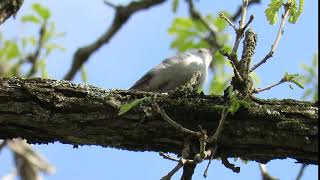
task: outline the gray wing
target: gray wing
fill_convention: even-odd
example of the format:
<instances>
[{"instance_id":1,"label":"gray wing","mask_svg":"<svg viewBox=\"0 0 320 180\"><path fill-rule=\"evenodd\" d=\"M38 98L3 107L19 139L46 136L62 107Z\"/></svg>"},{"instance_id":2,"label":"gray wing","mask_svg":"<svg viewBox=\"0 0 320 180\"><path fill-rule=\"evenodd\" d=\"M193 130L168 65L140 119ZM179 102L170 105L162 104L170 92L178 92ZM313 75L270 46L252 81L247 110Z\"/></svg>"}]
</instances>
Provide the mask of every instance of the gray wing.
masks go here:
<instances>
[{"instance_id":1,"label":"gray wing","mask_svg":"<svg viewBox=\"0 0 320 180\"><path fill-rule=\"evenodd\" d=\"M153 71L150 71L147 73L136 82L130 89L131 90L143 90L147 88L150 83L150 82L154 75L152 72Z\"/></svg>"},{"instance_id":2,"label":"gray wing","mask_svg":"<svg viewBox=\"0 0 320 180\"><path fill-rule=\"evenodd\" d=\"M159 77L156 78L157 74L161 74L167 68L169 68L175 64L179 62L180 58L179 56L175 56L166 59L159 64L155 67L149 71L136 82L130 89L131 90L138 90L147 91L158 92L162 92L162 87L166 86L169 82L169 80L164 79L163 81L159 81L155 80L159 78Z\"/></svg>"}]
</instances>

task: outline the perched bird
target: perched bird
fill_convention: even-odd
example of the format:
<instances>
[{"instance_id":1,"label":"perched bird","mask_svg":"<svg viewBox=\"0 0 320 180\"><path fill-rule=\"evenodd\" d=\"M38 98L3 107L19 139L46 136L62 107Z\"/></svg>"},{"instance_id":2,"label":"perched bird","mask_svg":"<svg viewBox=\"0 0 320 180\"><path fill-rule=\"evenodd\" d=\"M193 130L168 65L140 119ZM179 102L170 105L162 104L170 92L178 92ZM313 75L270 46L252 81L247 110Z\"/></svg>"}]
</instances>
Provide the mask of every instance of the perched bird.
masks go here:
<instances>
[{"instance_id":1,"label":"perched bird","mask_svg":"<svg viewBox=\"0 0 320 180\"><path fill-rule=\"evenodd\" d=\"M210 63L211 65L212 57L212 53L209 49L201 48L202 49L192 50L166 59L156 66L150 70L133 85L130 89L143 91L154 92L165 92L169 91L186 84L191 80L193 75L198 72L200 73L200 77L197 86L202 86L207 76Z\"/></svg>"}]
</instances>

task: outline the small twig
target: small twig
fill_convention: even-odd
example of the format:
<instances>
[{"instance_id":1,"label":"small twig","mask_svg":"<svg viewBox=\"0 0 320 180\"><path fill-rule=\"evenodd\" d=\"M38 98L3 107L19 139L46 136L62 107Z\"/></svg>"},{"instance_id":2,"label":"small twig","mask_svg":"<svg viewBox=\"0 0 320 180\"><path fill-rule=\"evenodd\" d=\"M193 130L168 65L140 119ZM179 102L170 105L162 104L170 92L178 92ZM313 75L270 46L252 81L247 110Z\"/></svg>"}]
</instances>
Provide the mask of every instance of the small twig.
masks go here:
<instances>
[{"instance_id":1,"label":"small twig","mask_svg":"<svg viewBox=\"0 0 320 180\"><path fill-rule=\"evenodd\" d=\"M31 54L29 54L26 58L32 65L31 69L29 71L26 76L27 78L31 77L36 73L37 69L37 61L40 55L42 47L43 47L44 36L46 31L46 23L44 23L41 27L39 33L39 37L35 51Z\"/></svg>"},{"instance_id":2,"label":"small twig","mask_svg":"<svg viewBox=\"0 0 320 180\"><path fill-rule=\"evenodd\" d=\"M162 118L174 127L180 131L184 133L186 133L194 136L199 137L202 135L200 132L196 132L183 127L183 126L179 124L170 118L159 106L157 102L154 102L152 105L152 106L157 112L161 114Z\"/></svg>"},{"instance_id":3,"label":"small twig","mask_svg":"<svg viewBox=\"0 0 320 180\"><path fill-rule=\"evenodd\" d=\"M218 49L222 47L222 46L217 40L217 28L211 23L207 21L195 7L193 3L193 0L186 0L188 4L189 8L189 13L192 19L197 20L205 26L205 28L207 28L210 33L210 36L207 38L205 38L201 37L210 44L213 48L217 48Z\"/></svg>"},{"instance_id":4,"label":"small twig","mask_svg":"<svg viewBox=\"0 0 320 180\"><path fill-rule=\"evenodd\" d=\"M307 164L302 164L299 171L298 176L297 174L296 180L300 180L302 177L306 167L307 167Z\"/></svg>"},{"instance_id":5,"label":"small twig","mask_svg":"<svg viewBox=\"0 0 320 180\"><path fill-rule=\"evenodd\" d=\"M76 74L86 62L87 62L91 55L104 45L108 43L114 36L123 26L128 20L132 15L139 11L147 9L156 5L158 5L166 1L167 0L141 0L139 1L133 1L128 4L129 5L123 6L119 6L116 9L115 15L111 24L107 30L99 37L93 42L77 49L73 57L72 64L68 71L64 76L63 80L72 80Z\"/></svg>"},{"instance_id":6,"label":"small twig","mask_svg":"<svg viewBox=\"0 0 320 180\"><path fill-rule=\"evenodd\" d=\"M218 140L219 137L223 128L223 124L224 124L226 118L229 111L228 110L228 106L225 106L225 107L222 112L221 115L221 117L219 121L219 124L216 131L213 136L210 137L208 141L210 143L217 144Z\"/></svg>"},{"instance_id":7,"label":"small twig","mask_svg":"<svg viewBox=\"0 0 320 180\"><path fill-rule=\"evenodd\" d=\"M254 89L252 93L258 93L262 92L266 90L270 90L270 89L283 83L285 83L283 81L279 81L279 82L272 85L268 86L264 88Z\"/></svg>"},{"instance_id":8,"label":"small twig","mask_svg":"<svg viewBox=\"0 0 320 180\"><path fill-rule=\"evenodd\" d=\"M170 180L173 175L181 168L182 168L184 164L182 160L180 161L179 162L168 174L161 178L161 180Z\"/></svg>"},{"instance_id":9,"label":"small twig","mask_svg":"<svg viewBox=\"0 0 320 180\"><path fill-rule=\"evenodd\" d=\"M161 180L170 180L173 175L181 168L187 163L193 163L193 160L188 160L187 157L189 156L190 148L190 144L187 142L185 142L181 153L182 155L182 157L178 160L178 164L166 175L161 178Z\"/></svg>"},{"instance_id":10,"label":"small twig","mask_svg":"<svg viewBox=\"0 0 320 180\"><path fill-rule=\"evenodd\" d=\"M242 14L241 19L239 25L239 29L242 29L244 27L245 23L246 16L248 4L249 2L249 0L243 0L242 7Z\"/></svg>"},{"instance_id":11,"label":"small twig","mask_svg":"<svg viewBox=\"0 0 320 180\"><path fill-rule=\"evenodd\" d=\"M254 93L258 93L262 92L266 90L269 90L274 87L286 82L293 82L292 79L289 79L291 78L285 75L284 76L279 82L278 82L272 85L268 86L264 88L255 89L251 92Z\"/></svg>"},{"instance_id":12,"label":"small twig","mask_svg":"<svg viewBox=\"0 0 320 180\"><path fill-rule=\"evenodd\" d=\"M187 0L187 2L189 6L189 10L191 17L200 21L211 33L216 34L217 32L217 28L212 25L211 23L207 22L205 18L201 16L201 15L195 8L193 2L193 0Z\"/></svg>"},{"instance_id":13,"label":"small twig","mask_svg":"<svg viewBox=\"0 0 320 180\"><path fill-rule=\"evenodd\" d=\"M222 13L219 13L220 18L224 19L234 30L236 32L238 29L237 28L229 18L224 15L224 13L220 12Z\"/></svg>"},{"instance_id":14,"label":"small twig","mask_svg":"<svg viewBox=\"0 0 320 180\"><path fill-rule=\"evenodd\" d=\"M235 77L241 81L243 81L243 79L235 65L233 61L230 61L231 64L233 68L235 76L237 76Z\"/></svg>"},{"instance_id":15,"label":"small twig","mask_svg":"<svg viewBox=\"0 0 320 180\"><path fill-rule=\"evenodd\" d=\"M247 22L243 28L244 30L251 24L254 19L254 16L252 15L251 14L248 22Z\"/></svg>"},{"instance_id":16,"label":"small twig","mask_svg":"<svg viewBox=\"0 0 320 180\"><path fill-rule=\"evenodd\" d=\"M234 23L239 16L240 18L240 16L242 12L242 5L241 5L231 18L231 19ZM248 4L248 7L254 4L262 3L261 2L261 0L250 0Z\"/></svg>"},{"instance_id":17,"label":"small twig","mask_svg":"<svg viewBox=\"0 0 320 180\"><path fill-rule=\"evenodd\" d=\"M236 54L240 43L242 38L244 34L245 28L244 29L245 25L245 22L247 10L248 4L248 0L243 0L242 7L242 14L241 19L239 23L239 28L236 29L236 37L235 42L232 49L232 53L230 54Z\"/></svg>"},{"instance_id":18,"label":"small twig","mask_svg":"<svg viewBox=\"0 0 320 180\"><path fill-rule=\"evenodd\" d=\"M260 163L258 163L262 178L262 180L278 180L278 178L271 176L268 172L265 165Z\"/></svg>"},{"instance_id":19,"label":"small twig","mask_svg":"<svg viewBox=\"0 0 320 180\"><path fill-rule=\"evenodd\" d=\"M239 72L239 71L236 66L235 64L237 61L236 57L231 55L228 53L224 51L221 50L219 51L220 53L221 54L229 59L234 71L234 73L236 77L237 78L241 81L243 81L243 79Z\"/></svg>"},{"instance_id":20,"label":"small twig","mask_svg":"<svg viewBox=\"0 0 320 180\"><path fill-rule=\"evenodd\" d=\"M211 163L211 162L216 154L218 146L217 145L213 148L215 149L210 149L212 148L208 149L211 151L210 158L207 165L203 175L204 178L206 178L208 174L208 170Z\"/></svg>"},{"instance_id":21,"label":"small twig","mask_svg":"<svg viewBox=\"0 0 320 180\"><path fill-rule=\"evenodd\" d=\"M229 169L230 169L234 172L239 173L240 171L240 167L237 167L233 164L229 162L226 156L227 155L222 154L221 157L221 158L223 165Z\"/></svg>"},{"instance_id":22,"label":"small twig","mask_svg":"<svg viewBox=\"0 0 320 180\"><path fill-rule=\"evenodd\" d=\"M277 48L281 38L284 32L284 29L285 23L287 19L290 14L290 4L285 4L285 11L284 15L282 15L281 23L279 27L277 35L273 44L271 47L271 48L267 55L258 63L251 68L250 72L254 71L256 69L263 64L269 59L273 56Z\"/></svg>"},{"instance_id":23,"label":"small twig","mask_svg":"<svg viewBox=\"0 0 320 180\"><path fill-rule=\"evenodd\" d=\"M118 6L112 3L107 0L104 0L104 4L111 7L112 8L117 9L118 7Z\"/></svg>"},{"instance_id":24,"label":"small twig","mask_svg":"<svg viewBox=\"0 0 320 180\"><path fill-rule=\"evenodd\" d=\"M173 161L179 162L181 160L177 158L175 158L163 152L159 152L159 155L163 157L165 159L167 159Z\"/></svg>"}]
</instances>

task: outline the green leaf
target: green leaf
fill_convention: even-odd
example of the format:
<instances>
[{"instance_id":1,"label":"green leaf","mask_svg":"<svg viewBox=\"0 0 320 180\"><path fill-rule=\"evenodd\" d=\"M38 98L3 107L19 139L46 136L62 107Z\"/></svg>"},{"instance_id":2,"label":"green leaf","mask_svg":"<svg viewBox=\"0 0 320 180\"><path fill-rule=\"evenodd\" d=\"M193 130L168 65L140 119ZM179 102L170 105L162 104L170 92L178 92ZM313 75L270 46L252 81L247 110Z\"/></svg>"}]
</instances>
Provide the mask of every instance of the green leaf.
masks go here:
<instances>
[{"instance_id":1,"label":"green leaf","mask_svg":"<svg viewBox=\"0 0 320 180\"><path fill-rule=\"evenodd\" d=\"M118 116L122 115L129 111L131 109L135 107L141 103L145 100L151 98L149 97L145 97L140 99L136 99L133 101L128 103L121 106L119 111Z\"/></svg>"},{"instance_id":2,"label":"green leaf","mask_svg":"<svg viewBox=\"0 0 320 180\"><path fill-rule=\"evenodd\" d=\"M6 54L6 58L7 60L11 60L15 58L20 56L21 53L17 43L12 41L5 41L4 46L4 51Z\"/></svg>"},{"instance_id":3,"label":"green leaf","mask_svg":"<svg viewBox=\"0 0 320 180\"><path fill-rule=\"evenodd\" d=\"M44 48L46 48L46 54L48 55L49 54L54 50L58 50L62 52L66 51L64 50L66 49L62 46L54 43L49 43L51 44L45 44Z\"/></svg>"},{"instance_id":4,"label":"green leaf","mask_svg":"<svg viewBox=\"0 0 320 180\"><path fill-rule=\"evenodd\" d=\"M248 162L251 162L249 160L241 159L244 164L248 164Z\"/></svg>"},{"instance_id":5,"label":"green leaf","mask_svg":"<svg viewBox=\"0 0 320 180\"><path fill-rule=\"evenodd\" d=\"M81 78L83 82L87 83L88 81L88 74L86 70L84 65L82 65L81 68Z\"/></svg>"},{"instance_id":6,"label":"green leaf","mask_svg":"<svg viewBox=\"0 0 320 180\"><path fill-rule=\"evenodd\" d=\"M249 75L252 79L255 85L261 84L259 83L261 82L259 77L255 71L251 72L253 73L249 73L251 74Z\"/></svg>"},{"instance_id":7,"label":"green leaf","mask_svg":"<svg viewBox=\"0 0 320 180\"><path fill-rule=\"evenodd\" d=\"M302 96L302 99L306 100L310 98L313 100L311 101L317 101L318 99L318 55L316 52L313 56L313 58L310 66L306 65L307 64L302 64L301 67L305 72L303 76L300 76L299 80L307 87L310 87L308 88L307 88Z\"/></svg>"},{"instance_id":8,"label":"green leaf","mask_svg":"<svg viewBox=\"0 0 320 180\"><path fill-rule=\"evenodd\" d=\"M28 22L37 24L40 23L40 20L38 19L39 18L33 15L24 15L23 17L22 15L21 21L24 22Z\"/></svg>"},{"instance_id":9,"label":"green leaf","mask_svg":"<svg viewBox=\"0 0 320 180\"><path fill-rule=\"evenodd\" d=\"M272 1L268 4L268 8L265 10L265 14L267 18L267 21L272 25L276 23L278 19L278 15L277 14L279 11L281 7L284 3L284 1L282 0L270 0Z\"/></svg>"},{"instance_id":10,"label":"green leaf","mask_svg":"<svg viewBox=\"0 0 320 180\"><path fill-rule=\"evenodd\" d=\"M294 24L295 23L296 23L299 17L302 13L304 4L304 0L300 0L299 4L299 8L297 10L297 5L296 0L290 0L291 4L292 2L292 7L290 7L290 11L289 22Z\"/></svg>"},{"instance_id":11,"label":"green leaf","mask_svg":"<svg viewBox=\"0 0 320 180\"><path fill-rule=\"evenodd\" d=\"M293 74L285 73L284 77L283 77L282 81L287 82L291 82L295 84L299 87L303 89L304 88L301 82L299 82L297 78L301 75L297 74Z\"/></svg>"},{"instance_id":12,"label":"green leaf","mask_svg":"<svg viewBox=\"0 0 320 180\"><path fill-rule=\"evenodd\" d=\"M48 8L45 7L38 3L34 3L33 5L32 3L32 9L45 21L47 21L51 15L51 14Z\"/></svg>"},{"instance_id":13,"label":"green leaf","mask_svg":"<svg viewBox=\"0 0 320 180\"><path fill-rule=\"evenodd\" d=\"M177 11L179 4L179 0L173 0L172 3L172 11L175 12Z\"/></svg>"},{"instance_id":14,"label":"green leaf","mask_svg":"<svg viewBox=\"0 0 320 180\"><path fill-rule=\"evenodd\" d=\"M37 61L39 69L40 69L41 74L41 78L48 78L49 77L46 66L46 62L45 59L40 59L42 60Z\"/></svg>"},{"instance_id":15,"label":"green leaf","mask_svg":"<svg viewBox=\"0 0 320 180\"><path fill-rule=\"evenodd\" d=\"M232 101L231 105L230 105L228 110L232 115L236 112L237 112L240 107L240 105L239 101L235 100L233 101Z\"/></svg>"},{"instance_id":16,"label":"green leaf","mask_svg":"<svg viewBox=\"0 0 320 180\"><path fill-rule=\"evenodd\" d=\"M35 46L37 42L36 38L32 36L28 38L28 40L32 46Z\"/></svg>"}]
</instances>

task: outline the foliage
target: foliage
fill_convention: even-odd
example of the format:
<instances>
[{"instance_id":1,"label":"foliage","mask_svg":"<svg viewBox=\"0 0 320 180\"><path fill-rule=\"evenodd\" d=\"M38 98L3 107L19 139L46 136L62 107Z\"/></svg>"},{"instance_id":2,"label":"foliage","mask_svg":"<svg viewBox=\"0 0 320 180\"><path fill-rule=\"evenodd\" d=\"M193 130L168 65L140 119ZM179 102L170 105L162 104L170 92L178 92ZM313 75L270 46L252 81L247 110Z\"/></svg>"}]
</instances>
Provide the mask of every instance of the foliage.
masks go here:
<instances>
[{"instance_id":1,"label":"foliage","mask_svg":"<svg viewBox=\"0 0 320 180\"><path fill-rule=\"evenodd\" d=\"M150 99L150 97L143 97L145 98L136 99L131 102L128 103L121 106L119 111L118 116L125 114L127 112L133 108L140 104L145 100Z\"/></svg>"},{"instance_id":2,"label":"foliage","mask_svg":"<svg viewBox=\"0 0 320 180\"><path fill-rule=\"evenodd\" d=\"M291 82L298 86L299 87L303 89L304 88L302 84L300 83L298 79L300 75L298 74L290 74L286 72L284 76L281 81L284 82Z\"/></svg>"},{"instance_id":3,"label":"foliage","mask_svg":"<svg viewBox=\"0 0 320 180\"><path fill-rule=\"evenodd\" d=\"M302 64L301 67L305 72L304 75L299 77L301 82L306 86L310 86L309 87L308 89L307 87L302 97L304 100L311 98L313 102L318 100L318 54L314 54L311 66L305 65L307 64Z\"/></svg>"},{"instance_id":4,"label":"foliage","mask_svg":"<svg viewBox=\"0 0 320 180\"><path fill-rule=\"evenodd\" d=\"M233 91L233 87L231 85L228 89L228 95L230 102L230 104L228 110L231 114L233 114L238 111L241 106L248 108L249 107L249 103L244 100L238 98L237 95L238 94L237 91Z\"/></svg>"},{"instance_id":5,"label":"foliage","mask_svg":"<svg viewBox=\"0 0 320 180\"><path fill-rule=\"evenodd\" d=\"M86 69L85 66L82 66L81 69L81 78L84 83L87 83L88 81L88 74Z\"/></svg>"},{"instance_id":6,"label":"foliage","mask_svg":"<svg viewBox=\"0 0 320 180\"><path fill-rule=\"evenodd\" d=\"M297 7L297 3L296 0L289 0L290 3L292 3L292 8L290 8L290 13L289 22L292 23L296 23L299 17L302 13L304 4L304 0L300 0L298 9Z\"/></svg>"},{"instance_id":7,"label":"foliage","mask_svg":"<svg viewBox=\"0 0 320 180\"><path fill-rule=\"evenodd\" d=\"M286 5L287 4L283 1L285 0L271 0L268 6L268 8L266 8L265 13L268 22L272 25L276 23L278 19L278 12L279 12L281 7L285 7ZM297 7L297 3L296 0L288 0L288 7L290 12L288 21L291 23L296 23L298 19L302 12L304 4L304 0L300 0L299 5L299 7Z\"/></svg>"},{"instance_id":8,"label":"foliage","mask_svg":"<svg viewBox=\"0 0 320 180\"><path fill-rule=\"evenodd\" d=\"M267 21L272 25L276 23L278 19L278 15L277 15L280 9L284 3L284 0L271 0L270 4L269 2L268 8L265 10L265 14L267 18Z\"/></svg>"},{"instance_id":9,"label":"foliage","mask_svg":"<svg viewBox=\"0 0 320 180\"><path fill-rule=\"evenodd\" d=\"M49 9L43 6L38 3L34 3L32 6L32 13L23 15L20 20L21 23L24 24L30 23L40 28L38 35L27 36L23 36L20 38L11 39L7 39L0 34L0 75L6 77L19 76L23 76L27 77L35 75L39 72L42 78L48 78L48 74L46 66L46 60L49 55L55 50L64 51L64 48L58 44L56 44L53 40L64 35L65 34L56 32L56 27L54 22L50 21L51 14ZM30 70L26 72L22 71L31 64Z\"/></svg>"}]
</instances>

